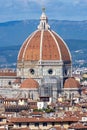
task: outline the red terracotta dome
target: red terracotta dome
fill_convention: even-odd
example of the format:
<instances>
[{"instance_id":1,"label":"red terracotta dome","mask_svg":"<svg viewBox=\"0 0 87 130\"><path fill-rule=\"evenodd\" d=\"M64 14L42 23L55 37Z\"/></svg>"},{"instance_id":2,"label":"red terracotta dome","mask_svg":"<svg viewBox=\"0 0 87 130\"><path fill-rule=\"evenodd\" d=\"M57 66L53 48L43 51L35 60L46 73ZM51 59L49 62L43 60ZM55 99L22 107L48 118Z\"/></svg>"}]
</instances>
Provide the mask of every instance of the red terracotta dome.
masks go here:
<instances>
[{"instance_id":1,"label":"red terracotta dome","mask_svg":"<svg viewBox=\"0 0 87 130\"><path fill-rule=\"evenodd\" d=\"M21 83L20 88L28 88L26 89L33 88L38 88L39 86L38 82L31 78L25 80Z\"/></svg>"},{"instance_id":2,"label":"red terracotta dome","mask_svg":"<svg viewBox=\"0 0 87 130\"><path fill-rule=\"evenodd\" d=\"M79 82L77 80L76 81L74 77L69 77L71 78L66 79L64 84L64 88L80 88L81 87Z\"/></svg>"},{"instance_id":3,"label":"red terracotta dome","mask_svg":"<svg viewBox=\"0 0 87 130\"><path fill-rule=\"evenodd\" d=\"M48 20L46 15L44 14L46 13L42 13L41 18L40 25L38 26L38 30L37 30L29 36L23 44L19 52L18 56L18 60L19 62L24 61L31 61L48 60L58 60L67 61L71 62L71 55L69 50L66 44L60 36L50 29L50 26L48 24Z\"/></svg>"}]
</instances>

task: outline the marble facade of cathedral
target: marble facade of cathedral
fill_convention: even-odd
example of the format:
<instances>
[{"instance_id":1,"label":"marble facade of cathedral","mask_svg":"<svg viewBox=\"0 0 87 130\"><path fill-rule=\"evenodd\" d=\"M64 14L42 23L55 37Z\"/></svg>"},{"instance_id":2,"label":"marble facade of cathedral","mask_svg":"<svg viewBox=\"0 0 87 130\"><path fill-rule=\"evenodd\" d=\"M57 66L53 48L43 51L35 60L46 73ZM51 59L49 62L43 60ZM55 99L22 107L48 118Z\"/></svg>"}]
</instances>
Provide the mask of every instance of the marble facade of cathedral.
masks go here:
<instances>
[{"instance_id":1,"label":"marble facade of cathedral","mask_svg":"<svg viewBox=\"0 0 87 130\"><path fill-rule=\"evenodd\" d=\"M45 11L43 11L41 16L40 19L40 23L38 26L37 30L32 33L24 42L19 51L18 57L17 60L17 72L15 77L14 75L12 80L11 81L11 77L8 76L3 78L3 80L9 81L7 82L9 83L6 82L8 84L6 89L8 88L13 92L14 90L14 95L20 96L34 98L32 99L37 99L40 97L52 97L52 102L56 101L59 96L65 92L66 94L69 93L78 93L80 86L75 79L70 80L70 77L72 77L72 63L71 54L68 47L64 41L57 33L52 30L48 23L48 19L45 13ZM7 84L2 83L2 76L0 78L1 87L3 88ZM72 85L70 85L69 82L76 82ZM16 81L19 79L20 79L20 81ZM67 84L67 79L69 79ZM4 94L4 89L3 92ZM74 86L74 90L73 88Z\"/></svg>"}]
</instances>

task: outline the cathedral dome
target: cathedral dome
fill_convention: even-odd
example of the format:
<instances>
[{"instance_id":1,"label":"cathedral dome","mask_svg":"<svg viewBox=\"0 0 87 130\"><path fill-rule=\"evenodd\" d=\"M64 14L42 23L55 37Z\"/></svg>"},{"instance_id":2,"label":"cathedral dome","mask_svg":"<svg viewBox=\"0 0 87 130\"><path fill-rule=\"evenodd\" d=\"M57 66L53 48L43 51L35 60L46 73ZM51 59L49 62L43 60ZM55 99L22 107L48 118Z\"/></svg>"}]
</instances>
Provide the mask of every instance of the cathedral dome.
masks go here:
<instances>
[{"instance_id":1,"label":"cathedral dome","mask_svg":"<svg viewBox=\"0 0 87 130\"><path fill-rule=\"evenodd\" d=\"M26 79L21 83L20 88L24 89L25 88L30 89L34 88L38 88L39 86L38 82L31 78L27 79Z\"/></svg>"},{"instance_id":2,"label":"cathedral dome","mask_svg":"<svg viewBox=\"0 0 87 130\"><path fill-rule=\"evenodd\" d=\"M69 77L71 78L66 79L64 84L64 88L80 88L81 87L79 82L73 77Z\"/></svg>"},{"instance_id":3,"label":"cathedral dome","mask_svg":"<svg viewBox=\"0 0 87 130\"><path fill-rule=\"evenodd\" d=\"M44 61L49 60L47 61L52 60L64 61L70 63L71 63L71 55L69 50L66 44L60 36L50 29L50 26L48 24L48 19L45 13L43 12L40 18L40 23L37 30L30 35L24 42L19 52L18 57L18 62L27 61L41 61L46 60Z\"/></svg>"}]
</instances>

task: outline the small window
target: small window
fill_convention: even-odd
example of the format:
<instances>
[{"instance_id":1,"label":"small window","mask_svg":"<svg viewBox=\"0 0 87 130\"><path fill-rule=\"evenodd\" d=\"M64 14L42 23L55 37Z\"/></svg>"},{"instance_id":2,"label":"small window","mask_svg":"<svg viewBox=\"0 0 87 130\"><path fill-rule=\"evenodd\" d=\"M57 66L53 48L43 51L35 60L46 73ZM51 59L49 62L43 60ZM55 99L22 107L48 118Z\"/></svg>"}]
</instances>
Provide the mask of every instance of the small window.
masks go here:
<instances>
[{"instance_id":1,"label":"small window","mask_svg":"<svg viewBox=\"0 0 87 130\"><path fill-rule=\"evenodd\" d=\"M10 82L9 80L8 85L11 85L11 81Z\"/></svg>"},{"instance_id":2,"label":"small window","mask_svg":"<svg viewBox=\"0 0 87 130\"><path fill-rule=\"evenodd\" d=\"M53 72L52 68L51 70L50 68L48 71L49 74L52 74Z\"/></svg>"},{"instance_id":3,"label":"small window","mask_svg":"<svg viewBox=\"0 0 87 130\"><path fill-rule=\"evenodd\" d=\"M55 124L55 122L52 122L52 126L56 125Z\"/></svg>"},{"instance_id":4,"label":"small window","mask_svg":"<svg viewBox=\"0 0 87 130\"><path fill-rule=\"evenodd\" d=\"M47 126L47 122L45 122L44 121L43 126Z\"/></svg>"},{"instance_id":5,"label":"small window","mask_svg":"<svg viewBox=\"0 0 87 130\"><path fill-rule=\"evenodd\" d=\"M35 123L35 127L38 127L39 125L39 123Z\"/></svg>"},{"instance_id":6,"label":"small window","mask_svg":"<svg viewBox=\"0 0 87 130\"><path fill-rule=\"evenodd\" d=\"M19 123L19 127L21 127L21 123Z\"/></svg>"},{"instance_id":7,"label":"small window","mask_svg":"<svg viewBox=\"0 0 87 130\"><path fill-rule=\"evenodd\" d=\"M29 123L27 123L27 127L29 127Z\"/></svg>"},{"instance_id":8,"label":"small window","mask_svg":"<svg viewBox=\"0 0 87 130\"><path fill-rule=\"evenodd\" d=\"M0 119L0 122L4 120Z\"/></svg>"}]
</instances>

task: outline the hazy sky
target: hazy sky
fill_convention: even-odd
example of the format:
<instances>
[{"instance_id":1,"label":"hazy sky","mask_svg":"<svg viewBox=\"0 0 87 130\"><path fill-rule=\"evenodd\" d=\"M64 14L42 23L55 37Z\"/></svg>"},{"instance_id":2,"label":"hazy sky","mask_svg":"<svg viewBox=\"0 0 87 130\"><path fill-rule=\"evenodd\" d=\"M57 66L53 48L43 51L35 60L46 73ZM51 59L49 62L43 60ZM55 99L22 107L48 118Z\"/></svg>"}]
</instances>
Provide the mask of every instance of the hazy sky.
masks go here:
<instances>
[{"instance_id":1,"label":"hazy sky","mask_svg":"<svg viewBox=\"0 0 87 130\"><path fill-rule=\"evenodd\" d=\"M87 20L87 0L0 0L0 22L11 21L16 20L20 20L24 19L22 20L31 19L39 19L42 11L41 10L42 7L44 6L46 9L46 13L49 19L67 20L81 20L79 21L83 20Z\"/></svg>"}]
</instances>

